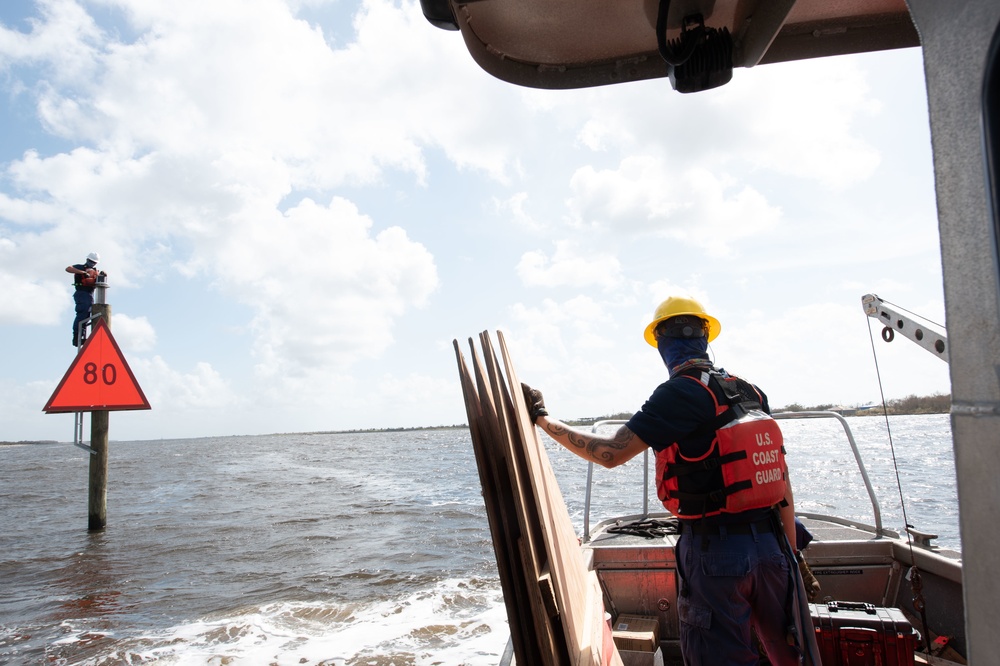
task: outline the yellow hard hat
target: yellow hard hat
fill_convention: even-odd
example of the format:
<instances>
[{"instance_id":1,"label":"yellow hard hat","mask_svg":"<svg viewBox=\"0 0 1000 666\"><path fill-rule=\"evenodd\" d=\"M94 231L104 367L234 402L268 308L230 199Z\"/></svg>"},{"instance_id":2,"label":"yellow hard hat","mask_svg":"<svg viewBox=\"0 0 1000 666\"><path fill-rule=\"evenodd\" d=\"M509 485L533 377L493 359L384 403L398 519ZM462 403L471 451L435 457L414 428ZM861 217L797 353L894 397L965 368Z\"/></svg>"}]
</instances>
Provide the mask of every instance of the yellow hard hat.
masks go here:
<instances>
[{"instance_id":1,"label":"yellow hard hat","mask_svg":"<svg viewBox=\"0 0 1000 666\"><path fill-rule=\"evenodd\" d=\"M672 317L682 315L691 315L705 320L708 325L707 341L711 342L721 333L721 324L717 319L707 314L703 306L696 300L689 298L673 296L663 301L655 310L653 320L646 328L644 332L644 338L652 347L658 347L654 331L661 322Z\"/></svg>"}]
</instances>

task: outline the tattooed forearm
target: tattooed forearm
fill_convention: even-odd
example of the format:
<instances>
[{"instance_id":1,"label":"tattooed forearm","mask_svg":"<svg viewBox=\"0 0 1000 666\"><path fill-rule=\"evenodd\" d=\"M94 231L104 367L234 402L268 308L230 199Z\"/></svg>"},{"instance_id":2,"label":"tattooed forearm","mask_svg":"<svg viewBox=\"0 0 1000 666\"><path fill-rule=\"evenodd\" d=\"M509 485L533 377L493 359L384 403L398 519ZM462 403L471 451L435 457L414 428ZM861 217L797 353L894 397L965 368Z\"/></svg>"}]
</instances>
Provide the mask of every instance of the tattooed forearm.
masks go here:
<instances>
[{"instance_id":1,"label":"tattooed forearm","mask_svg":"<svg viewBox=\"0 0 1000 666\"><path fill-rule=\"evenodd\" d=\"M615 448L623 449L629 445L635 437L634 433L626 427L622 425L616 433L613 439Z\"/></svg>"},{"instance_id":2,"label":"tattooed forearm","mask_svg":"<svg viewBox=\"0 0 1000 666\"><path fill-rule=\"evenodd\" d=\"M616 454L626 449L634 438L634 434L626 427L623 427L618 430L613 438L609 440L604 438L592 438L588 446L588 451L596 458L609 462L614 461Z\"/></svg>"},{"instance_id":3,"label":"tattooed forearm","mask_svg":"<svg viewBox=\"0 0 1000 666\"><path fill-rule=\"evenodd\" d=\"M577 448L584 449L591 453L594 443L592 437L580 432L568 431L568 438L571 444Z\"/></svg>"},{"instance_id":4,"label":"tattooed forearm","mask_svg":"<svg viewBox=\"0 0 1000 666\"><path fill-rule=\"evenodd\" d=\"M626 427L620 428L612 438L603 437L592 434L576 431L558 422L549 421L543 426L549 435L555 439L565 444L567 448L576 449L582 456L603 464L615 462L616 454L626 449L634 438L634 434Z\"/></svg>"},{"instance_id":5,"label":"tattooed forearm","mask_svg":"<svg viewBox=\"0 0 1000 666\"><path fill-rule=\"evenodd\" d=\"M557 422L548 421L544 426L544 428L549 434L555 438L559 436L565 435L571 432L569 428Z\"/></svg>"},{"instance_id":6,"label":"tattooed forearm","mask_svg":"<svg viewBox=\"0 0 1000 666\"><path fill-rule=\"evenodd\" d=\"M549 421L542 426L550 436L557 441L567 444L578 449L585 449L590 438L586 434L580 433L566 426L560 422Z\"/></svg>"}]
</instances>

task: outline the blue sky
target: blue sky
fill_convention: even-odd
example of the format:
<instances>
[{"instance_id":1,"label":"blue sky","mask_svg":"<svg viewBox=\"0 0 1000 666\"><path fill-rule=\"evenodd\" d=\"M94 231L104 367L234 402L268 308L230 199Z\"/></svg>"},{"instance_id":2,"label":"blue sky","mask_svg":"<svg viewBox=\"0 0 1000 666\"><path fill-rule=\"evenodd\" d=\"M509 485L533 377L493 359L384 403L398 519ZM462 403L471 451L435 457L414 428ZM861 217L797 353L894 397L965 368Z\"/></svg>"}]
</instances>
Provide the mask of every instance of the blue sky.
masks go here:
<instances>
[{"instance_id":1,"label":"blue sky","mask_svg":"<svg viewBox=\"0 0 1000 666\"><path fill-rule=\"evenodd\" d=\"M773 405L872 402L880 396L861 296L869 291L942 323L943 296L922 63L917 49L740 69L724 88L695 95L677 95L666 79L579 91L539 91L506 85L477 69L458 35L432 28L412 1L226 0L153 3L137 0L4 1L0 13L0 269L6 289L0 324L4 362L0 371L0 440L72 439L72 417L40 412L73 358L71 289L64 268L96 249L111 279L112 331L154 409L112 415L112 439L142 439L463 423L465 419L452 344L486 330L503 330L522 378L543 390L553 415L569 418L637 409L666 372L641 333L657 304L672 292L696 296L723 325L712 347L717 363L762 385ZM949 392L947 366L903 339L888 345L875 338L886 397Z\"/></svg>"}]
</instances>

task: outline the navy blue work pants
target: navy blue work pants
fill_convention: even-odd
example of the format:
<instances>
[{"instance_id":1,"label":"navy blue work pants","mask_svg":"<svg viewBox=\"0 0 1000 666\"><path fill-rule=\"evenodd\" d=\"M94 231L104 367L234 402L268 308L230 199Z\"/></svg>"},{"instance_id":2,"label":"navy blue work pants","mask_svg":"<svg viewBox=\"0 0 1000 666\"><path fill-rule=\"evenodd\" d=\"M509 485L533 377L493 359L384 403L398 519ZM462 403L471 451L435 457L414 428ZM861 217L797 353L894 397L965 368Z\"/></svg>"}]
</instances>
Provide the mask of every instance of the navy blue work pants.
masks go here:
<instances>
[{"instance_id":1,"label":"navy blue work pants","mask_svg":"<svg viewBox=\"0 0 1000 666\"><path fill-rule=\"evenodd\" d=\"M681 650L685 666L757 666L760 657L751 637L752 624L773 666L789 666L800 664L798 650L788 644L787 637L792 620L788 611L790 576L790 564L774 533L696 535L685 523L677 550L682 575L681 592L678 596Z\"/></svg>"},{"instance_id":2,"label":"navy blue work pants","mask_svg":"<svg viewBox=\"0 0 1000 666\"><path fill-rule=\"evenodd\" d=\"M87 291L82 289L77 289L74 293L75 308L76 316L73 323L73 342L75 346L78 342L77 336L80 322L86 321L90 317L94 299L93 293ZM82 335L85 339L86 334Z\"/></svg>"}]
</instances>

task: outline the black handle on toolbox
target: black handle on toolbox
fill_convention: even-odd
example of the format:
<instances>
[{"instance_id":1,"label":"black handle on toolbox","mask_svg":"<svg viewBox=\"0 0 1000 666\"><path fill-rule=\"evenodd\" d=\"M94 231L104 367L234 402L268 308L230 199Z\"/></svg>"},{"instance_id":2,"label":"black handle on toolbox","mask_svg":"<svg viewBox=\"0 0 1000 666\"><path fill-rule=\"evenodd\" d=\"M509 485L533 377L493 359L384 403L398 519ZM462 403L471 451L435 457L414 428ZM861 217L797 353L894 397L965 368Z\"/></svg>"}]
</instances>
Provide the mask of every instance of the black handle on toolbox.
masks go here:
<instances>
[{"instance_id":1,"label":"black handle on toolbox","mask_svg":"<svg viewBox=\"0 0 1000 666\"><path fill-rule=\"evenodd\" d=\"M829 601L826 606L830 612L837 612L841 610L848 611L859 611L863 610L866 614L872 615L876 615L876 607L874 604L862 602L838 601Z\"/></svg>"}]
</instances>

